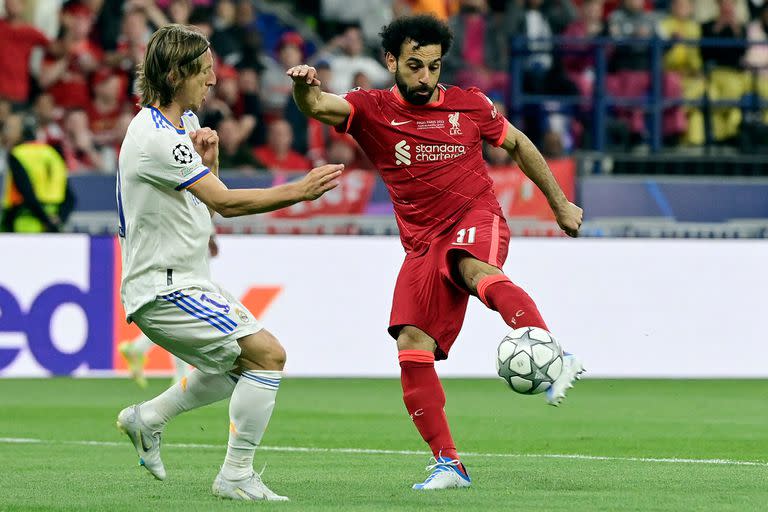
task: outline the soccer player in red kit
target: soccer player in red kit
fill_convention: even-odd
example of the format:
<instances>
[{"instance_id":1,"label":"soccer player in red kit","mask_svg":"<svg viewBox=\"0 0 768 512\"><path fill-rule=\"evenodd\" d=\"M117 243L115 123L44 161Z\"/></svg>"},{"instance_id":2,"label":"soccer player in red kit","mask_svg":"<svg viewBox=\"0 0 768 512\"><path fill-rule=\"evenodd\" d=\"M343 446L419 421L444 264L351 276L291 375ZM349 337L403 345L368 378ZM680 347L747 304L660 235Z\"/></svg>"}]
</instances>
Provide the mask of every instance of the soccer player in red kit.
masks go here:
<instances>
[{"instance_id":1,"label":"soccer player in red kit","mask_svg":"<svg viewBox=\"0 0 768 512\"><path fill-rule=\"evenodd\" d=\"M381 32L388 70L394 74L395 86L385 90L354 90L342 96L322 92L315 68L303 64L286 71L294 79L293 96L299 108L306 114L353 136L379 171L389 191L406 255L395 286L389 332L397 341L405 406L420 433L436 457L428 478L413 489L440 489L470 486L470 478L456 451L444 410L445 394L434 368L434 361L445 359L463 323L469 295L475 295L488 307L499 312L508 325L515 328L530 326L548 329L531 297L503 274L501 268L507 256L510 233L482 158L482 140L504 148L516 159L523 171L544 193L560 226L569 236L577 236L583 210L567 200L542 156L529 139L497 112L488 98L476 88L464 89L438 83L442 58L450 47L452 35L447 25L431 16L412 16L393 21ZM584 369L581 362L570 353L564 357L563 371L548 392L547 401L555 406L564 398L566 390Z\"/></svg>"}]
</instances>

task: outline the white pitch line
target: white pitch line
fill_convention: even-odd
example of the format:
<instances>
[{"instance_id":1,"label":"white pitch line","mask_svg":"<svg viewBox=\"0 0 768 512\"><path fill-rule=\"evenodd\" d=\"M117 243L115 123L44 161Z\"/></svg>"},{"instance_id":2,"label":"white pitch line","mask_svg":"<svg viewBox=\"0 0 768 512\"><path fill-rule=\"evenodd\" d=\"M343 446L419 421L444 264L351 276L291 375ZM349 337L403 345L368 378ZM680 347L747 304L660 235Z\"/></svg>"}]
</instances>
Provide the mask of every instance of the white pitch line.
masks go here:
<instances>
[{"instance_id":1,"label":"white pitch line","mask_svg":"<svg viewBox=\"0 0 768 512\"><path fill-rule=\"evenodd\" d=\"M598 456L594 455L574 454L533 454L461 452L463 456L469 457L492 458L522 458L563 459L593 461L609 461L655 463L690 464L721 465L768 467L768 462L725 459L702 459L680 458ZM427 457L429 453L420 451L347 448L295 447L287 446L260 446L258 450L282 452L327 453L379 455L403 455ZM127 442L106 441L64 440L60 441L31 438L12 438L0 437L0 444L27 444L105 446L127 446ZM207 449L224 449L225 443L219 445L198 443L164 443L165 447L180 448Z\"/></svg>"}]
</instances>

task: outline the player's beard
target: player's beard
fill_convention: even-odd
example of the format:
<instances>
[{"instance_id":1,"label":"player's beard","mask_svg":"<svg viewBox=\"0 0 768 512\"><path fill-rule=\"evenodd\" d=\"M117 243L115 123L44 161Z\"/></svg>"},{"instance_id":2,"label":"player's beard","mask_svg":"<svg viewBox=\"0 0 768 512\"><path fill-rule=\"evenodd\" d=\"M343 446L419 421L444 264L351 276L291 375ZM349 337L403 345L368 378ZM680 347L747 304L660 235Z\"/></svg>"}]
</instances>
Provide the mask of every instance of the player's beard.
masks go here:
<instances>
[{"instance_id":1,"label":"player's beard","mask_svg":"<svg viewBox=\"0 0 768 512\"><path fill-rule=\"evenodd\" d=\"M402 97L411 104L418 105L424 105L428 103L434 92L435 88L424 85L420 85L417 87L412 88L408 86L402 78L398 69L395 73L395 79L396 85ZM425 92L428 94L417 94L420 92Z\"/></svg>"}]
</instances>

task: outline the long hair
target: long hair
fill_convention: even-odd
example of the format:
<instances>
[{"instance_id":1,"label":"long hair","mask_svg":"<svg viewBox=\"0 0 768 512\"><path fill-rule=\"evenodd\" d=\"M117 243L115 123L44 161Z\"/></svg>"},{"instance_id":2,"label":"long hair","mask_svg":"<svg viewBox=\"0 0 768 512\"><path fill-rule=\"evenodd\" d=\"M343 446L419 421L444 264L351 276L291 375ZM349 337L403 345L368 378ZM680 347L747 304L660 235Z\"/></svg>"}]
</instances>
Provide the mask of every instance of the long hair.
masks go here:
<instances>
[{"instance_id":1,"label":"long hair","mask_svg":"<svg viewBox=\"0 0 768 512\"><path fill-rule=\"evenodd\" d=\"M159 29L153 34L147 46L143 61L137 68L137 88L141 105L151 105L156 103L163 107L169 105L188 77L198 74L202 69L202 57L211 44L195 27L176 24L170 24Z\"/></svg>"}]
</instances>

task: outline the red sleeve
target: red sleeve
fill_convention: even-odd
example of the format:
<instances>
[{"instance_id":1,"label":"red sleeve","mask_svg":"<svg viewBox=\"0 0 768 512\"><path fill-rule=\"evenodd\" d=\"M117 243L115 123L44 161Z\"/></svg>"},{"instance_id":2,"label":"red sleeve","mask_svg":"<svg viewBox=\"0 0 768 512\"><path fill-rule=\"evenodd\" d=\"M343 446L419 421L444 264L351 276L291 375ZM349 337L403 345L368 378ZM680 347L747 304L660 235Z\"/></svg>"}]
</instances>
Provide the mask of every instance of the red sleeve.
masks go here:
<instances>
[{"instance_id":1,"label":"red sleeve","mask_svg":"<svg viewBox=\"0 0 768 512\"><path fill-rule=\"evenodd\" d=\"M24 38L30 45L34 47L39 46L46 46L50 44L49 38L43 33L39 30L31 26L26 27L22 33Z\"/></svg>"},{"instance_id":2,"label":"red sleeve","mask_svg":"<svg viewBox=\"0 0 768 512\"><path fill-rule=\"evenodd\" d=\"M466 90L468 91L472 108L467 114L471 117L478 127L482 138L494 146L499 146L504 142L509 124L504 116L500 115L490 99L477 88L472 87Z\"/></svg>"},{"instance_id":3,"label":"red sleeve","mask_svg":"<svg viewBox=\"0 0 768 512\"><path fill-rule=\"evenodd\" d=\"M356 88L341 96L351 105L351 112L345 121L335 127L335 130L340 133L350 133L354 134L363 121L369 114L376 103L372 93L375 91L366 91L359 88Z\"/></svg>"}]
</instances>

